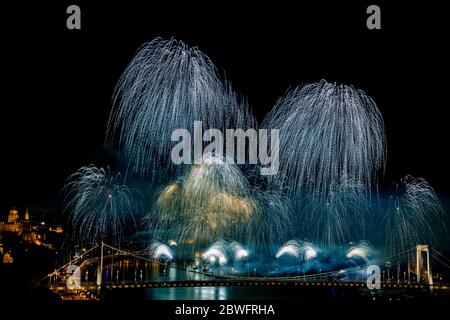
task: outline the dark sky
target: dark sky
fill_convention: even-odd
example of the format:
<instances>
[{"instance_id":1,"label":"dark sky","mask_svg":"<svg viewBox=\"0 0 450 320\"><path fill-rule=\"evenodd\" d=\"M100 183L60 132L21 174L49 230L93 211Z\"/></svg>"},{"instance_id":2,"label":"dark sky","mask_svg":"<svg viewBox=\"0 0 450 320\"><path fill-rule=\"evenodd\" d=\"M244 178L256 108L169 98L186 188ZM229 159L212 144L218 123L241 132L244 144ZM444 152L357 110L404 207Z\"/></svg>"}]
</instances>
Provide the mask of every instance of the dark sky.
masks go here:
<instances>
[{"instance_id":1,"label":"dark sky","mask_svg":"<svg viewBox=\"0 0 450 320\"><path fill-rule=\"evenodd\" d=\"M448 33L445 29L444 8L416 6L403 4L397 7L381 2L382 30L370 31L365 26L367 4L325 4L292 6L284 5L255 5L250 8L230 4L215 8L197 3L181 7L170 3L166 7L134 5L129 1L114 5L106 3L96 6L86 1L63 2L58 4L22 3L3 9L2 28L3 75L3 101L0 112L1 150L0 182L1 186L0 210L5 210L13 205L56 208L60 205L60 191L66 177L81 166L93 163L104 166L111 160L102 149L113 89L118 78L141 44L158 36L165 38L174 37L200 49L208 55L237 91L247 98L260 122L278 98L290 87L323 79L350 84L367 92L377 103L384 117L387 132L388 148L386 183L408 174L425 177L441 195L450 195L448 165L450 160L448 153L449 122L447 117L448 99ZM66 30L66 7L74 3L79 4L82 12L82 31Z\"/></svg>"}]
</instances>

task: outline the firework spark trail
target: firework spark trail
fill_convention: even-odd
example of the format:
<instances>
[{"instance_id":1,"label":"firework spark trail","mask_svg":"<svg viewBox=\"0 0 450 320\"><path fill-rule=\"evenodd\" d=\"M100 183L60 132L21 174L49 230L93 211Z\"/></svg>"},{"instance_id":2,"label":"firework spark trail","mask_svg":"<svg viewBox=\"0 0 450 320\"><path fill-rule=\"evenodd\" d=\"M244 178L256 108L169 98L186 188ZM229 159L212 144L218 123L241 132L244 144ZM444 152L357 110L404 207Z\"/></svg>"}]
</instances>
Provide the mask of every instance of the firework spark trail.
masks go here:
<instances>
[{"instance_id":1,"label":"firework spark trail","mask_svg":"<svg viewBox=\"0 0 450 320\"><path fill-rule=\"evenodd\" d=\"M148 249L151 258L155 260L166 259L170 260L173 259L173 255L171 250L169 246L165 244L155 241L154 240Z\"/></svg>"},{"instance_id":2,"label":"firework spark trail","mask_svg":"<svg viewBox=\"0 0 450 320\"><path fill-rule=\"evenodd\" d=\"M370 262L374 257L375 251L374 249L369 242L365 241L359 241L358 243L352 246L348 249L346 253L346 257L350 259L357 257L363 259L366 264Z\"/></svg>"},{"instance_id":3,"label":"firework spark trail","mask_svg":"<svg viewBox=\"0 0 450 320\"><path fill-rule=\"evenodd\" d=\"M281 256L286 255L292 256L296 258L300 258L300 244L295 240L290 240L283 244L279 249L276 254L276 258L280 258Z\"/></svg>"},{"instance_id":4,"label":"firework spark trail","mask_svg":"<svg viewBox=\"0 0 450 320\"><path fill-rule=\"evenodd\" d=\"M385 221L385 225L387 236L387 249L393 255L398 254L412 248L421 243L430 244L437 244L437 240L435 234L441 229L445 229L445 225L443 221L444 211L437 196L432 188L424 178L415 178L409 175L402 179L396 186L395 193L390 196L387 213Z\"/></svg>"},{"instance_id":5,"label":"firework spark trail","mask_svg":"<svg viewBox=\"0 0 450 320\"><path fill-rule=\"evenodd\" d=\"M74 229L74 239L90 244L95 242L112 240L114 244L119 244L123 237L124 233L127 228L136 226L133 214L136 207L134 200L136 192L122 183L120 174L114 175L110 173L109 169L98 168L92 164L81 168L75 173L69 176L64 187L64 197L66 202L65 213L68 213L69 221L72 225Z\"/></svg>"},{"instance_id":6,"label":"firework spark trail","mask_svg":"<svg viewBox=\"0 0 450 320\"><path fill-rule=\"evenodd\" d=\"M244 129L256 126L255 122L246 105L238 100L230 85L220 80L216 69L208 57L196 48L191 48L180 41L156 38L142 47L125 70L117 85L114 96L114 105L108 124L107 141L118 141L119 148L124 151L132 171L156 179L162 179L181 174L182 166L175 166L170 159L171 149L175 143L171 141L171 134L176 129L186 129L193 133L194 120L202 121L204 129L215 128L220 130L240 128Z\"/></svg>"},{"instance_id":7,"label":"firework spark trail","mask_svg":"<svg viewBox=\"0 0 450 320\"><path fill-rule=\"evenodd\" d=\"M285 255L291 256L297 259L301 262L307 262L317 256L317 250L311 242L295 239L291 239L283 244L276 253L275 258L279 258Z\"/></svg>"},{"instance_id":8,"label":"firework spark trail","mask_svg":"<svg viewBox=\"0 0 450 320\"><path fill-rule=\"evenodd\" d=\"M240 243L234 240L228 242L228 241L221 239L216 241L211 245L208 248L202 255L203 258L211 263L211 257L214 257L212 262L217 262L221 265L225 265L231 261L238 262L242 262L248 259L249 253Z\"/></svg>"},{"instance_id":9,"label":"firework spark trail","mask_svg":"<svg viewBox=\"0 0 450 320\"><path fill-rule=\"evenodd\" d=\"M155 202L153 210L146 216L151 230L160 230L171 239L176 239L179 245L191 244L200 247L218 238L228 238L237 239L248 244L254 244L257 249L262 248L272 241L278 241L289 235L290 229L290 220L289 207L285 204L284 199L278 196L276 192L264 192L250 186L246 178L235 164L229 163L222 157L209 154L204 158L202 163L193 165L183 179L171 183L160 192Z\"/></svg>"},{"instance_id":10,"label":"firework spark trail","mask_svg":"<svg viewBox=\"0 0 450 320\"><path fill-rule=\"evenodd\" d=\"M278 101L273 109L264 120L262 128L280 129L280 169L278 175L271 177L271 182L281 188L287 188L290 193L296 196L305 191L326 198L333 183L345 183L345 180L363 184L367 188L377 181L377 172L384 167L385 155L385 137L382 117L374 101L361 90L357 90L350 86L332 84L322 81L296 88Z\"/></svg>"},{"instance_id":11,"label":"firework spark trail","mask_svg":"<svg viewBox=\"0 0 450 320\"><path fill-rule=\"evenodd\" d=\"M258 219L253 219L252 224L248 226L247 231L248 237L244 239L247 243L251 244L255 251L267 254L270 252L270 245L276 243L281 243L292 237L296 231L295 221L293 218L293 211L290 200L287 196L283 195L276 191L254 189L254 193L261 209Z\"/></svg>"},{"instance_id":12,"label":"firework spark trail","mask_svg":"<svg viewBox=\"0 0 450 320\"><path fill-rule=\"evenodd\" d=\"M232 240L229 244L230 249L234 258L235 263L236 262L240 262L243 261L248 258L249 254L248 250L244 249L240 243L236 241Z\"/></svg>"},{"instance_id":13,"label":"firework spark trail","mask_svg":"<svg viewBox=\"0 0 450 320\"><path fill-rule=\"evenodd\" d=\"M363 185L346 181L343 183L332 183L329 187L329 191L326 198L312 194L305 194L301 200L301 211L298 218L304 223L300 227L301 232L304 236L313 241L329 247L360 239L365 237L365 223L369 213L369 205L366 195L366 191Z\"/></svg>"},{"instance_id":14,"label":"firework spark trail","mask_svg":"<svg viewBox=\"0 0 450 320\"><path fill-rule=\"evenodd\" d=\"M224 265L228 263L228 247L229 245L226 241L222 240L218 240L211 245L202 255L205 260L207 260L212 263L218 262L220 266L221 265Z\"/></svg>"}]
</instances>

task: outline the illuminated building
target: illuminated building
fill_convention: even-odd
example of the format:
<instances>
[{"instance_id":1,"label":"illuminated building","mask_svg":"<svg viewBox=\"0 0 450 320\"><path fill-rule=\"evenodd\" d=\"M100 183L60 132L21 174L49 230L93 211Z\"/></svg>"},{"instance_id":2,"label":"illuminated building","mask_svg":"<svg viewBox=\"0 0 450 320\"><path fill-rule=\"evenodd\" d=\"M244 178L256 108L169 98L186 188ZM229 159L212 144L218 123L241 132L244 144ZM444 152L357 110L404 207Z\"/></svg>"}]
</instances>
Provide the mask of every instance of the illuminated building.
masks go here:
<instances>
[{"instance_id":1,"label":"illuminated building","mask_svg":"<svg viewBox=\"0 0 450 320\"><path fill-rule=\"evenodd\" d=\"M50 244L43 242L47 240L48 232L58 233L59 234L63 233L63 230L61 226L47 226L44 221L35 222L31 222L31 217L28 209L26 209L23 220L19 218L19 212L14 207L8 214L7 222L0 222L0 238L1 240L6 233L14 233L18 236L23 240L29 243L33 243L38 246L43 245L47 247L54 247Z\"/></svg>"},{"instance_id":2,"label":"illuminated building","mask_svg":"<svg viewBox=\"0 0 450 320\"><path fill-rule=\"evenodd\" d=\"M11 210L10 211L8 217L8 223L14 223L18 221L19 220L19 216L18 211L14 208Z\"/></svg>"},{"instance_id":3,"label":"illuminated building","mask_svg":"<svg viewBox=\"0 0 450 320\"><path fill-rule=\"evenodd\" d=\"M10 253L5 253L3 256L3 263L6 264L13 263L14 261L14 260Z\"/></svg>"},{"instance_id":4,"label":"illuminated building","mask_svg":"<svg viewBox=\"0 0 450 320\"><path fill-rule=\"evenodd\" d=\"M28 208L27 210L24 217L26 219L22 220L20 219L18 209L14 208L9 211L9 212L6 223L0 222L0 237L1 239L1 234L5 232L11 232L21 234L25 232L30 232L31 230L30 225L28 224L30 216L28 212Z\"/></svg>"},{"instance_id":5,"label":"illuminated building","mask_svg":"<svg viewBox=\"0 0 450 320\"><path fill-rule=\"evenodd\" d=\"M27 208L25 213L24 220L28 222L30 217L29 215L28 208Z\"/></svg>"}]
</instances>

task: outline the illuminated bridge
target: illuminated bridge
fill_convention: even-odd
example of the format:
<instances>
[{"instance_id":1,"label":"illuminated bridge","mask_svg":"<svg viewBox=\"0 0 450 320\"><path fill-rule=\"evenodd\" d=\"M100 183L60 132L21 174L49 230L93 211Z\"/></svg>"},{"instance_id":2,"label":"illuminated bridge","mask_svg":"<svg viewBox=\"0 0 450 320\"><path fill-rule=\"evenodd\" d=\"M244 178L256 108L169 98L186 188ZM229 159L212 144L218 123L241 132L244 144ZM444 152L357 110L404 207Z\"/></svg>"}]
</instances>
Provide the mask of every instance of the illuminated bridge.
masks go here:
<instances>
[{"instance_id":1,"label":"illuminated bridge","mask_svg":"<svg viewBox=\"0 0 450 320\"><path fill-rule=\"evenodd\" d=\"M101 289L172 288L182 287L241 286L290 287L319 288L334 287L362 289L368 288L365 277L351 280L341 277L346 274L367 269L366 263L342 270L337 271L303 275L272 277L267 277L235 275L208 272L200 270L195 270L184 264L177 264L167 261L162 261L150 259L147 251L129 252L101 243L77 256L67 263L44 278L48 283L48 287L63 296L67 293L80 292L97 292L97 296ZM387 290L406 289L411 290L429 290L427 289L450 291L449 284L433 283L429 260L430 256L450 269L445 257L439 253L431 254L428 250L428 246L418 246L407 251L416 254L416 266L425 265L426 273L421 270L416 270L416 274L422 275L411 280L408 272L408 278L405 271L404 279L400 279L399 272L396 281L390 276L382 275L381 280L381 290ZM389 261L395 261L391 256ZM422 257L425 252L427 257Z\"/></svg>"}]
</instances>

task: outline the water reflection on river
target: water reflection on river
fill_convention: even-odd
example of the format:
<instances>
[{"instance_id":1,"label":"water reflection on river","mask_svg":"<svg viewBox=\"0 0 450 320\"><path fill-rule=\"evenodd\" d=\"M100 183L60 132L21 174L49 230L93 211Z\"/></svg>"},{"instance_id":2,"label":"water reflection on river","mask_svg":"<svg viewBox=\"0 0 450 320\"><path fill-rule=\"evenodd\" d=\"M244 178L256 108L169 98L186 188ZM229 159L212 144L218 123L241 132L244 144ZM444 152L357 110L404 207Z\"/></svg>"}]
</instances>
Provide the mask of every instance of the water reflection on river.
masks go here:
<instances>
[{"instance_id":1,"label":"water reflection on river","mask_svg":"<svg viewBox=\"0 0 450 320\"><path fill-rule=\"evenodd\" d=\"M322 288L305 288L286 286L275 287L267 286L252 287L250 286L206 286L204 287L170 287L148 288L118 289L113 289L109 291L107 300L131 300L135 301L156 300L280 300L292 300L292 299L305 301L317 299L325 301L340 301L350 299L358 299L362 298L359 291L354 289Z\"/></svg>"},{"instance_id":2,"label":"water reflection on river","mask_svg":"<svg viewBox=\"0 0 450 320\"><path fill-rule=\"evenodd\" d=\"M143 294L144 300L228 300L230 296L230 287L219 287L202 287L172 288L144 289Z\"/></svg>"}]
</instances>

